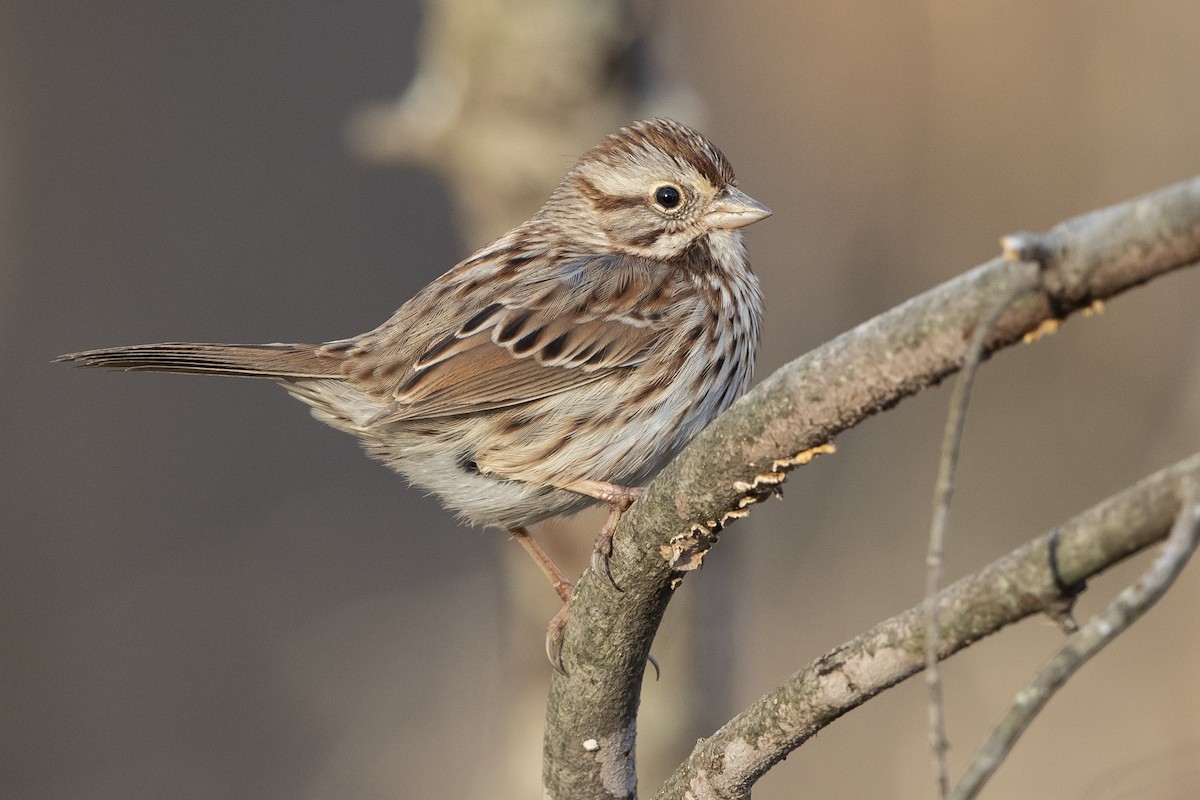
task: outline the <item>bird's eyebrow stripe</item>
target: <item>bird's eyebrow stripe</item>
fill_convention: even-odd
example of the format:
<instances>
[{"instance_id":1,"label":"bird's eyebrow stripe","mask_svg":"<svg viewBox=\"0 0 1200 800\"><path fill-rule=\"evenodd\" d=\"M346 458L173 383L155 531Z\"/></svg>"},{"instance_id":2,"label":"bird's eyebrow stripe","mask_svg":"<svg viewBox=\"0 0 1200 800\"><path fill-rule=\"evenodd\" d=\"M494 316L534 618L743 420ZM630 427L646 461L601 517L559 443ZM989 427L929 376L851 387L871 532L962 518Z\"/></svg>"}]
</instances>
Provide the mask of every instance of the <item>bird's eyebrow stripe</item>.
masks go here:
<instances>
[{"instance_id":1,"label":"bird's eyebrow stripe","mask_svg":"<svg viewBox=\"0 0 1200 800\"><path fill-rule=\"evenodd\" d=\"M646 204L646 198L639 195L614 195L606 193L601 190L587 178L578 174L575 178L576 185L581 194L589 200L595 209L602 211L614 211Z\"/></svg>"}]
</instances>

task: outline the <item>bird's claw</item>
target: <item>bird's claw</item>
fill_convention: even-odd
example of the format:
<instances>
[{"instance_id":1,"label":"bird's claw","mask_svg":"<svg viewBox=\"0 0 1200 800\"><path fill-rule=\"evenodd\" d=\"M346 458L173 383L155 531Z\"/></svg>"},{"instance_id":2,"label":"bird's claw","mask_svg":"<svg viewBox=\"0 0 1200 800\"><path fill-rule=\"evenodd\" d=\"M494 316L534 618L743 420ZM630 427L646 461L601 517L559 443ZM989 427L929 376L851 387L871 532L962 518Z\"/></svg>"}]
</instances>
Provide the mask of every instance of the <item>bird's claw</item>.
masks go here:
<instances>
[{"instance_id":1,"label":"bird's claw","mask_svg":"<svg viewBox=\"0 0 1200 800\"><path fill-rule=\"evenodd\" d=\"M553 669L560 675L566 677L567 673L561 659L561 653L566 622L569 618L571 606L569 602L551 619L547 629L545 644L546 655ZM661 679L661 670L658 662L652 654L647 654L646 661L653 668L656 682Z\"/></svg>"},{"instance_id":2,"label":"bird's claw","mask_svg":"<svg viewBox=\"0 0 1200 800\"><path fill-rule=\"evenodd\" d=\"M612 540L611 531L606 538L603 534L598 538L591 557L591 570L617 591L622 591L616 583L611 571L610 558L612 551Z\"/></svg>"},{"instance_id":3,"label":"bird's claw","mask_svg":"<svg viewBox=\"0 0 1200 800\"><path fill-rule=\"evenodd\" d=\"M561 651L566 623L569 618L571 606L569 600L552 619L548 625L545 642L546 655L553 669L561 675L566 676L566 671L561 659Z\"/></svg>"},{"instance_id":4,"label":"bird's claw","mask_svg":"<svg viewBox=\"0 0 1200 800\"><path fill-rule=\"evenodd\" d=\"M613 537L617 526L623 514L643 493L643 489L636 487L623 488L621 493L609 497L609 515L597 537L591 559L591 568L596 575L602 578L617 591L622 591L612 574L609 560L613 551Z\"/></svg>"}]
</instances>

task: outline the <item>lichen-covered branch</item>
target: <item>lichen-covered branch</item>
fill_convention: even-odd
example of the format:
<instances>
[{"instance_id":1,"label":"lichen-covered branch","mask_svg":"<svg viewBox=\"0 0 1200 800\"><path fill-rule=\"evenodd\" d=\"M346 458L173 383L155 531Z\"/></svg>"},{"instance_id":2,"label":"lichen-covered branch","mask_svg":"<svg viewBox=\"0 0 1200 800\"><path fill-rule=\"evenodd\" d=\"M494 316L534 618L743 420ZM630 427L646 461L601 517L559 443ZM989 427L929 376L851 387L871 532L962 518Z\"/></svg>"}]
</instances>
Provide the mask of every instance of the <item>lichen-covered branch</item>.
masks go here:
<instances>
[{"instance_id":1,"label":"lichen-covered branch","mask_svg":"<svg viewBox=\"0 0 1200 800\"><path fill-rule=\"evenodd\" d=\"M924 634L927 611L924 603L878 625L813 662L698 745L657 796L662 800L746 797L752 784L768 769L826 725L886 689L919 672L924 666ZM1200 453L1146 479L979 571L952 584L938 595L939 658L945 658L1005 626L1042 611L1061 598L1061 589L1051 570L1050 547L1055 547L1061 581L1075 585L1166 537L1200 477Z\"/></svg>"},{"instance_id":2,"label":"lichen-covered branch","mask_svg":"<svg viewBox=\"0 0 1200 800\"><path fill-rule=\"evenodd\" d=\"M746 506L770 494L790 470L843 431L958 370L972 333L1001 298L1035 266L997 258L864 324L773 373L705 431L663 471L621 521L614 543L613 576L624 591L615 592L588 573L579 583L562 651L568 675L554 677L547 712L543 784L548 797L596 796L631 797L636 793L633 746L641 680L649 647L670 597L685 571L698 565L726 520L746 512ZM988 353L1048 330L1073 312L1200 259L1200 179L1193 179L1123 204L1075 218L1038 237L1044 267L1039 287L1020 296L1000 319L987 343Z\"/></svg>"}]
</instances>

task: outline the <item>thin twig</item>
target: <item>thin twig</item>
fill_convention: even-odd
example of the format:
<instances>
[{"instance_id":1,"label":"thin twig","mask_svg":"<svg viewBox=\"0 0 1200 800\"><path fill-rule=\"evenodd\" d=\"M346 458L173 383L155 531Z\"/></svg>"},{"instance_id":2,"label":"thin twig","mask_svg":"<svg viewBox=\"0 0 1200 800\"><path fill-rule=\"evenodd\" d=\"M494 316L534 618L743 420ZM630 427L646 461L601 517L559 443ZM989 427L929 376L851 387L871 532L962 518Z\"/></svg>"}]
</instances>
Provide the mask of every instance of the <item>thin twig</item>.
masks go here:
<instances>
[{"instance_id":1,"label":"thin twig","mask_svg":"<svg viewBox=\"0 0 1200 800\"><path fill-rule=\"evenodd\" d=\"M1135 584L1125 589L1102 614L1094 618L1069 640L1026 689L1018 694L1011 708L980 749L947 800L973 800L1009 754L1019 738L1050 699L1080 667L1129 627L1162 597L1180 573L1200 540L1200 507L1197 503L1197 484L1194 480L1185 488L1186 500L1158 557Z\"/></svg>"},{"instance_id":2,"label":"thin twig","mask_svg":"<svg viewBox=\"0 0 1200 800\"><path fill-rule=\"evenodd\" d=\"M848 711L922 670L925 661L919 641L927 614L924 603L879 624L819 658L748 707L696 747L658 793L659 800L682 800L686 798L741 798L773 766ZM1185 499L1188 482L1200 482L1200 453L1150 477L1070 520L974 574L954 582L938 595L942 621L939 657L943 659L1018 620L1042 612L1062 596L1059 581L1074 585L1165 539ZM1059 578L1052 574L1048 557L1053 540L1057 540Z\"/></svg>"},{"instance_id":3,"label":"thin twig","mask_svg":"<svg viewBox=\"0 0 1200 800\"><path fill-rule=\"evenodd\" d=\"M946 755L949 745L946 732L942 680L938 657L938 605L934 600L941 589L944 567L945 533L954 487L954 480L973 383L984 355L987 341L1003 313L1021 296L1036 286L1038 270L1030 264L1030 270L1023 280L1015 282L1008 293L1001 297L981 324L976 329L964 358L963 367L952 396L942 444L938 475L936 481L927 559L926 603L929 613L926 621L925 636L926 682L929 694L928 710L930 745L934 758L935 775L940 797L945 797L950 788Z\"/></svg>"}]
</instances>

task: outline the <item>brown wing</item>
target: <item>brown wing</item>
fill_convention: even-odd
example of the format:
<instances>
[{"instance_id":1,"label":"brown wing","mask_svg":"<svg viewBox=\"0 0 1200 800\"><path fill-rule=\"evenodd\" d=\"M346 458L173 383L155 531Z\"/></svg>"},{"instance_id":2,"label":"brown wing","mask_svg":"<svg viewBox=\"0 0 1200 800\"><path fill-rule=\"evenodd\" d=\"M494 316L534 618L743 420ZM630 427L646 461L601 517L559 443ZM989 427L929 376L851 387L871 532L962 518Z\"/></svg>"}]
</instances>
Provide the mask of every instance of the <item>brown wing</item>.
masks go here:
<instances>
[{"instance_id":1,"label":"brown wing","mask_svg":"<svg viewBox=\"0 0 1200 800\"><path fill-rule=\"evenodd\" d=\"M608 256L574 261L553 275L535 275L509 284L509 293L496 301L493 282L468 279L471 270L453 270L415 298L380 329L358 340L332 345L330 354L344 348L347 376L376 395L391 396L393 404L371 422L375 423L463 414L518 405L582 386L643 363L660 343L666 331L661 313L670 295L662 266L640 260ZM461 309L438 326L411 317L430 312L435 301Z\"/></svg>"}]
</instances>

